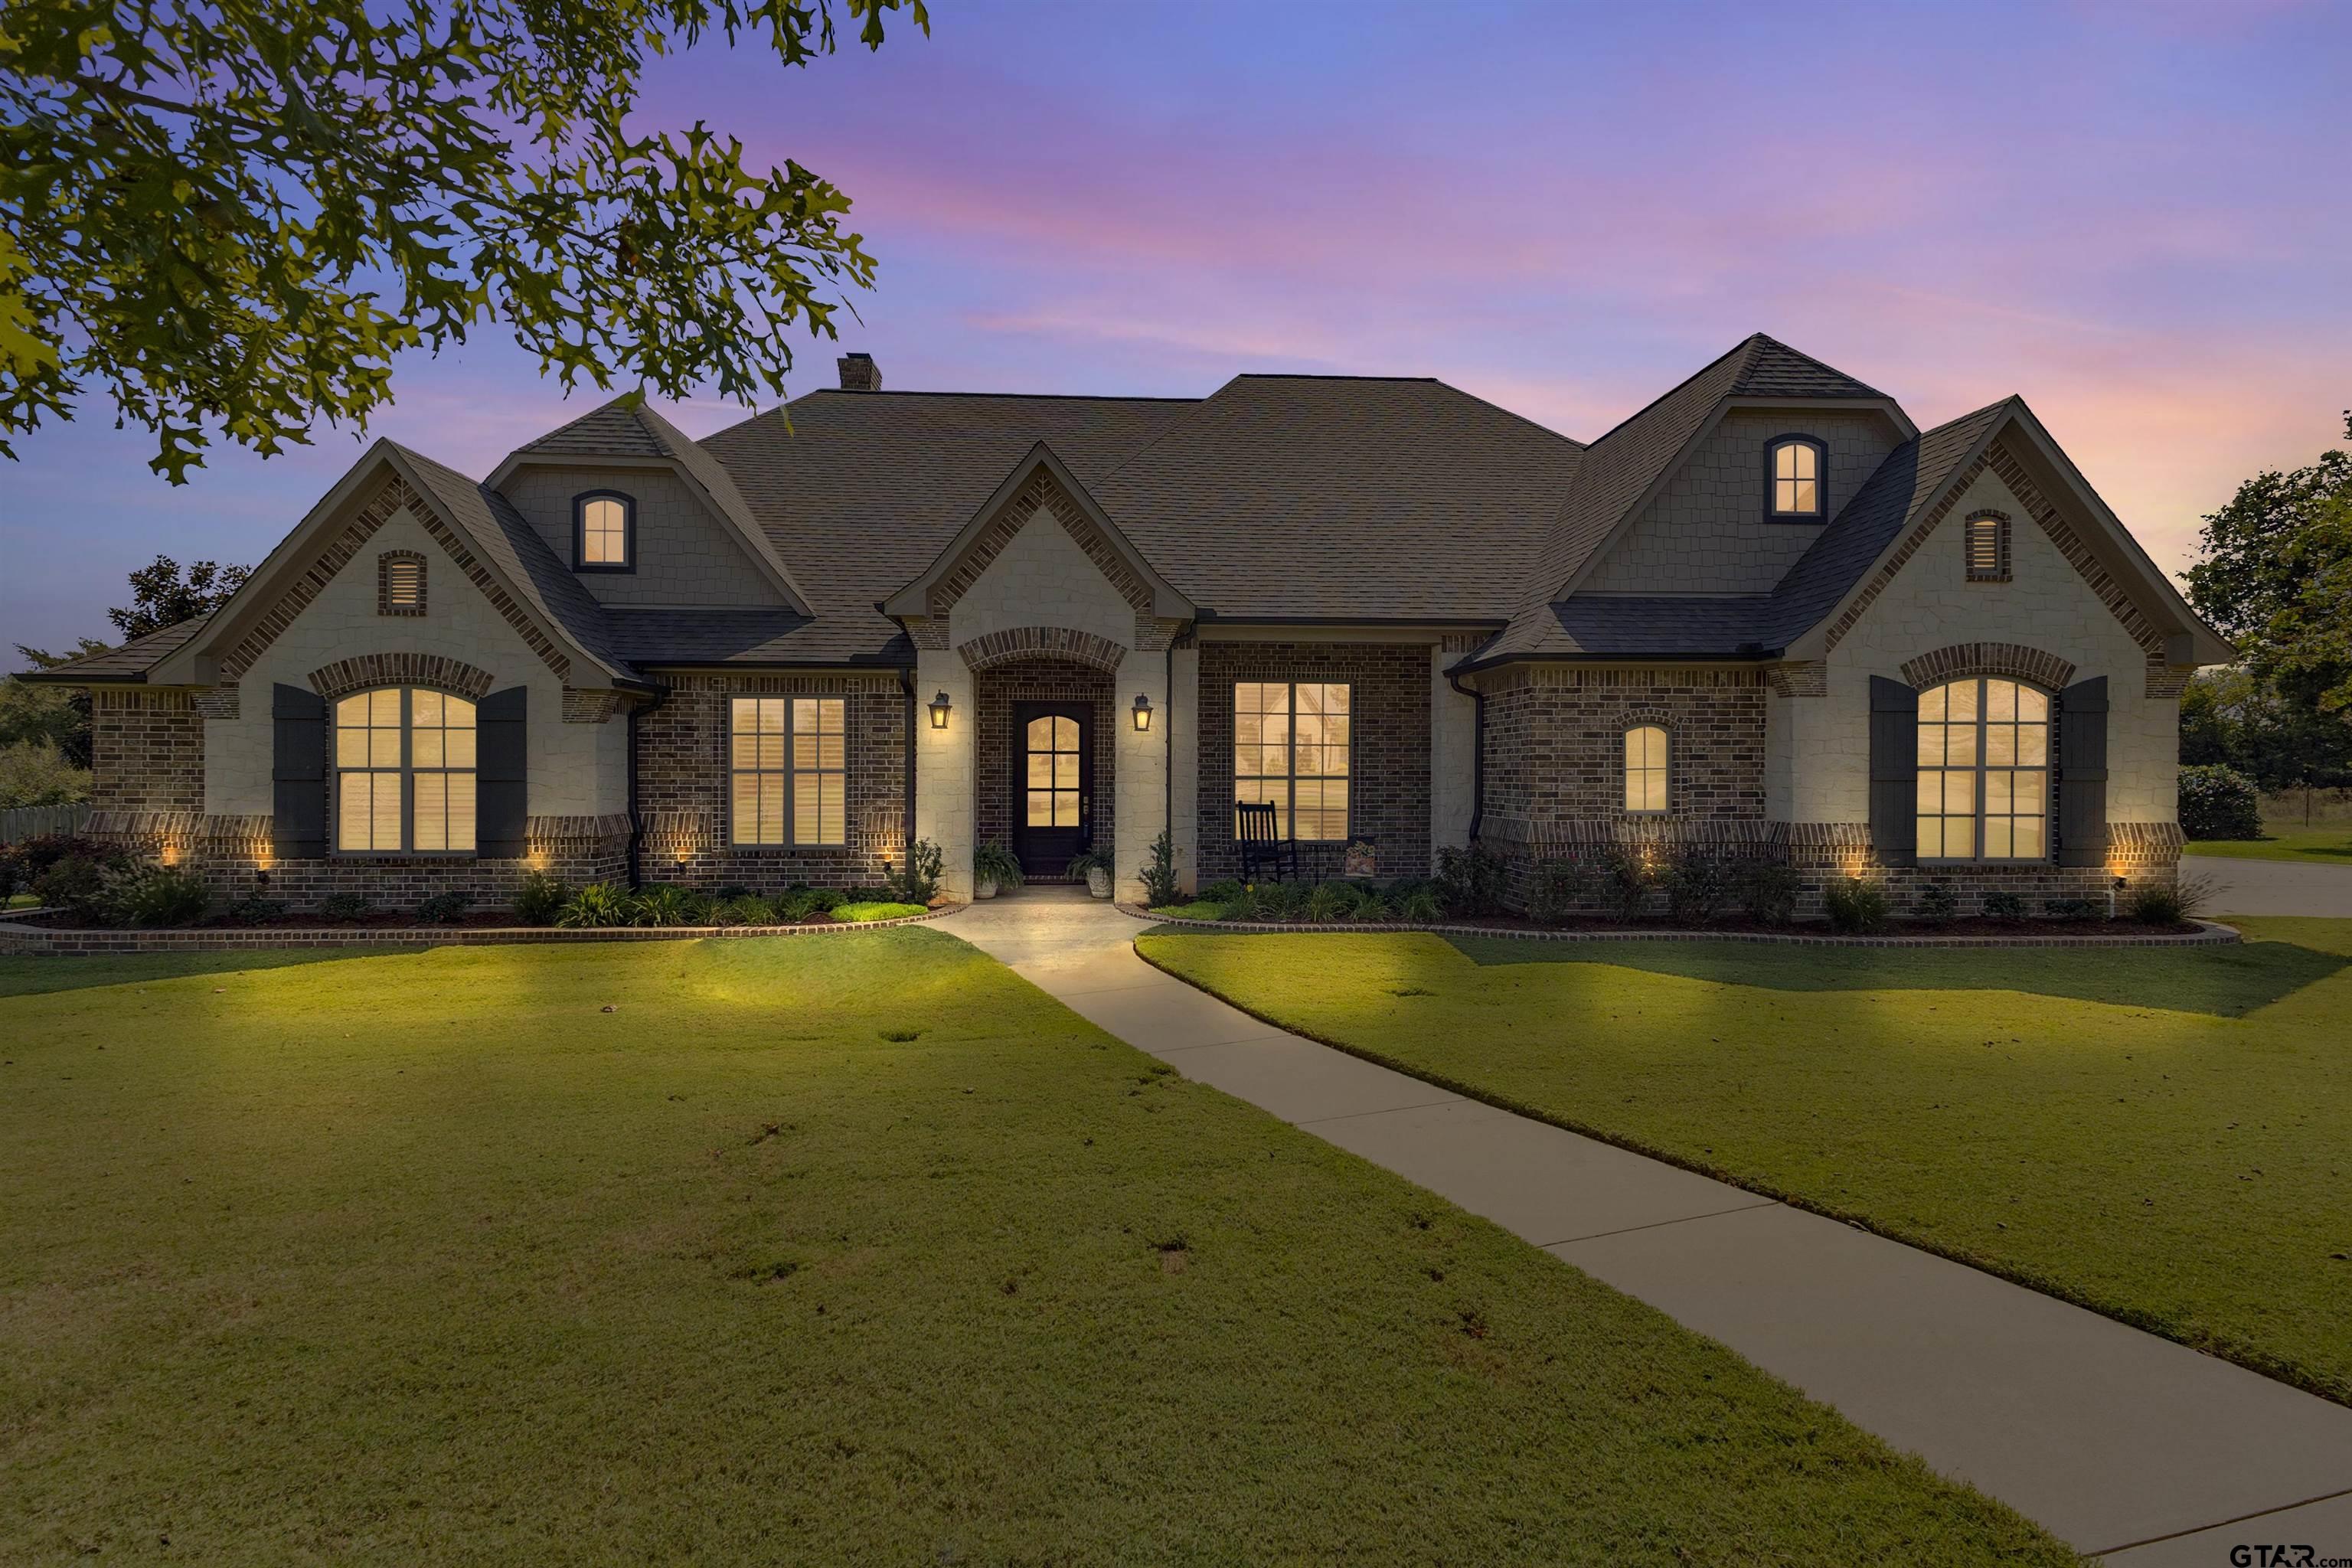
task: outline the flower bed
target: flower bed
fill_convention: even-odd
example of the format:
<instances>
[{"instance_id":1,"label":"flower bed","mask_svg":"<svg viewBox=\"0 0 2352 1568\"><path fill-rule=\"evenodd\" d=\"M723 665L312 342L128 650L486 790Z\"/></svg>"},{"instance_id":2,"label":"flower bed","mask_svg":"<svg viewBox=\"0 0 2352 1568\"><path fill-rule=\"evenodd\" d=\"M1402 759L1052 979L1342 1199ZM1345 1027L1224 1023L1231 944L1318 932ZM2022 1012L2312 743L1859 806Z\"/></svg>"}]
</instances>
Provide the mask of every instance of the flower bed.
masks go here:
<instances>
[{"instance_id":1,"label":"flower bed","mask_svg":"<svg viewBox=\"0 0 2352 1568\"><path fill-rule=\"evenodd\" d=\"M2209 945L2240 942L2234 927L2194 919L2170 926L2151 926L2126 921L2078 920L1956 920L1930 929L1909 925L1865 934L1835 932L1820 924L1799 929L1768 928L1743 921L1680 929L1662 924L1630 925L1596 920L1544 924L1512 916L1483 917L1474 921L1347 922L1216 919L1176 911L1200 910L1200 904L1150 909L1121 904L1122 912L1169 926L1239 933L1287 932L1357 933L1409 931L1454 935L1601 942L1657 941L1719 941L1826 945L1922 947Z\"/></svg>"},{"instance_id":2,"label":"flower bed","mask_svg":"<svg viewBox=\"0 0 2352 1568\"><path fill-rule=\"evenodd\" d=\"M24 920L0 921L0 954L86 956L152 952L235 951L247 949L490 944L544 942L618 942L793 936L879 930L929 921L962 906L949 906L905 915L866 919L812 918L793 924L600 927L517 925L507 911L493 911L449 924L421 925L407 918L383 924L366 920L331 924L292 916L269 924L152 928L101 928Z\"/></svg>"}]
</instances>

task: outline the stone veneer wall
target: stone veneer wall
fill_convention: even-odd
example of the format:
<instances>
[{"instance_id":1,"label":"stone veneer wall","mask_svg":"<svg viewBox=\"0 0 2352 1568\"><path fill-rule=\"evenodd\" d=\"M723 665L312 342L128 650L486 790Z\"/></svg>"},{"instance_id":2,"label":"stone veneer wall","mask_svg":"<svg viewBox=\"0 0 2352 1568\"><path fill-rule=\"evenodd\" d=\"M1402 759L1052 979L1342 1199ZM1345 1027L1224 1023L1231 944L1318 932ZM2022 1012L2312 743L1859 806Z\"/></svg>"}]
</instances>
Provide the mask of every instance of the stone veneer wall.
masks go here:
<instances>
[{"instance_id":1,"label":"stone veneer wall","mask_svg":"<svg viewBox=\"0 0 2352 1568\"><path fill-rule=\"evenodd\" d=\"M1024 658L993 666L975 674L976 846L996 842L1012 848L1015 801L1019 795L1014 768L1022 752L1014 735L1012 710L1013 704L1036 701L1087 703L1091 713L1092 796L1089 829L1091 843L1107 848L1116 844L1116 752L1118 735L1110 674L1061 660ZM1057 869L1035 877L1036 880L1066 880Z\"/></svg>"},{"instance_id":2,"label":"stone veneer wall","mask_svg":"<svg viewBox=\"0 0 2352 1568\"><path fill-rule=\"evenodd\" d=\"M769 894L794 883L852 888L879 887L903 854L906 771L906 698L895 672L868 675L682 675L671 678L668 700L639 716L637 754L639 804L646 832L641 871L646 882L673 881L706 889L738 884ZM837 696L845 699L846 843L841 847L736 847L730 844L728 756L730 700L736 696Z\"/></svg>"},{"instance_id":3,"label":"stone veneer wall","mask_svg":"<svg viewBox=\"0 0 2352 1568\"><path fill-rule=\"evenodd\" d=\"M1374 842L1382 875L1420 877L1431 870L1431 669L1429 646L1331 642L1248 642L1208 640L1199 647L1198 800L1198 878L1204 883L1237 874L1234 826L1234 686L1242 681L1346 681L1351 685L1350 833Z\"/></svg>"}]
</instances>

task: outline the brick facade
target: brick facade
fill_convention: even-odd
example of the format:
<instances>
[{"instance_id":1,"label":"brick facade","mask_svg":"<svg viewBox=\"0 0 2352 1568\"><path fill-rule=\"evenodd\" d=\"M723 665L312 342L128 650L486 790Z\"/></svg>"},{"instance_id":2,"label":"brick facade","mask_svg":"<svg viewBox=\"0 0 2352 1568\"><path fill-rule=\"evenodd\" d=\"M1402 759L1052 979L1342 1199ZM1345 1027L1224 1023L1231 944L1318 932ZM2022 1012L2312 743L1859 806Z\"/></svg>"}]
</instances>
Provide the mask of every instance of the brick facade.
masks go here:
<instances>
[{"instance_id":1,"label":"brick facade","mask_svg":"<svg viewBox=\"0 0 2352 1568\"><path fill-rule=\"evenodd\" d=\"M1427 644L1203 641L1200 646L1199 696L1198 877L1204 883L1234 875L1239 868L1234 840L1234 686L1249 681L1345 681L1351 687L1350 836L1374 842L1383 875L1420 877L1431 870L1431 654Z\"/></svg>"},{"instance_id":2,"label":"brick facade","mask_svg":"<svg viewBox=\"0 0 2352 1568\"><path fill-rule=\"evenodd\" d=\"M1115 693L1109 673L1053 659L1011 659L982 668L975 678L976 843L1012 846L1015 802L1022 787L1016 774L1022 754L1011 713L1014 703L1043 701L1086 703L1092 716L1088 739L1093 773L1089 832L1092 844L1107 847L1116 843L1116 729Z\"/></svg>"},{"instance_id":3,"label":"brick facade","mask_svg":"<svg viewBox=\"0 0 2352 1568\"><path fill-rule=\"evenodd\" d=\"M879 887L903 854L907 747L906 694L893 673L870 675L686 675L674 678L667 700L639 715L637 742L638 798L646 833L641 871L646 881L674 881L706 889L738 884L769 894L794 883L850 888ZM730 843L728 754L730 699L739 696L822 696L845 698L846 782L845 844L838 847L735 846Z\"/></svg>"},{"instance_id":4,"label":"brick facade","mask_svg":"<svg viewBox=\"0 0 2352 1568\"><path fill-rule=\"evenodd\" d=\"M204 721L188 691L175 689L97 688L92 692L92 810L200 814L205 807Z\"/></svg>"}]
</instances>

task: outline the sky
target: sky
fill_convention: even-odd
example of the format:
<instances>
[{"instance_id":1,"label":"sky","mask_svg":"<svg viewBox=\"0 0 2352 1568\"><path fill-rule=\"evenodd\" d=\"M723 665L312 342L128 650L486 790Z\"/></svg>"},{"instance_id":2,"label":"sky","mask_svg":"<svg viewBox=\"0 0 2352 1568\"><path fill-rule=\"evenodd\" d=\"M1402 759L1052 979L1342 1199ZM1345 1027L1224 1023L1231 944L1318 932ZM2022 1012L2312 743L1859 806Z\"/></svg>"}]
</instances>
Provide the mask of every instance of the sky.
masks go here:
<instances>
[{"instance_id":1,"label":"sky","mask_svg":"<svg viewBox=\"0 0 2352 1568\"><path fill-rule=\"evenodd\" d=\"M772 163L793 157L842 186L881 273L837 343L813 342L794 371L793 395L834 384L839 351L870 352L890 388L1202 395L1241 371L1432 375L1587 441L1753 331L1764 331L1895 395L1922 428L2018 392L2167 570L2193 561L2199 521L2257 470L2303 466L2340 438L2352 388L2352 0L1836 5L1727 4L1001 4L936 0L928 40L901 23L878 55L856 47L793 72L764 53L704 46L657 64L644 84L643 127L680 130L700 118ZM24 437L0 469L0 647L104 636L126 573L154 556L257 563L363 449L348 429L268 461L225 446L180 489L147 471L152 438L92 399L76 422ZM369 428L479 476L515 446L602 401L592 390L565 402L526 353L487 329L461 352L398 362L395 405ZM748 412L711 395L666 409L691 435L719 430Z\"/></svg>"}]
</instances>

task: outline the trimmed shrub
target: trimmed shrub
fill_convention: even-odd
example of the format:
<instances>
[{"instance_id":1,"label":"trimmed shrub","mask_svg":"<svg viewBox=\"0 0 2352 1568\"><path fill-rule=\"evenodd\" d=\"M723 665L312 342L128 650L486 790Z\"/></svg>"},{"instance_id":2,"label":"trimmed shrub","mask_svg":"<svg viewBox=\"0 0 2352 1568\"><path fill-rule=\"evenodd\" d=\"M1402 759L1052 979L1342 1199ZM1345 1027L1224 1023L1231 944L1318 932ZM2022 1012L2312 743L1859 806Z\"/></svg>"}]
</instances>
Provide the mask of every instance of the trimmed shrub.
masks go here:
<instances>
[{"instance_id":1,"label":"trimmed shrub","mask_svg":"<svg viewBox=\"0 0 2352 1568\"><path fill-rule=\"evenodd\" d=\"M65 909L85 919L102 919L100 905L109 876L126 868L127 861L119 857L70 854L50 863L32 879L31 889L41 904Z\"/></svg>"},{"instance_id":2,"label":"trimmed shrub","mask_svg":"<svg viewBox=\"0 0 2352 1568\"><path fill-rule=\"evenodd\" d=\"M1927 883L1920 890L1915 909L1915 917L1925 923L1939 925L1948 922L1958 914L1958 898L1950 885L1943 880Z\"/></svg>"},{"instance_id":3,"label":"trimmed shrub","mask_svg":"<svg viewBox=\"0 0 2352 1568\"><path fill-rule=\"evenodd\" d=\"M841 904L833 912L836 920L849 923L862 923L908 917L927 913L928 905L894 901L857 901Z\"/></svg>"},{"instance_id":4,"label":"trimmed shrub","mask_svg":"<svg viewBox=\"0 0 2352 1568\"><path fill-rule=\"evenodd\" d=\"M533 871L526 875L516 894L512 906L517 918L522 924L537 926L553 924L571 896L571 889L547 871Z\"/></svg>"},{"instance_id":5,"label":"trimmed shrub","mask_svg":"<svg viewBox=\"0 0 2352 1568\"><path fill-rule=\"evenodd\" d=\"M1676 926L1703 926L1712 922L1731 900L1731 881L1728 868L1719 857L1703 852L1689 852L1679 857L1664 872L1668 918Z\"/></svg>"},{"instance_id":6,"label":"trimmed shrub","mask_svg":"<svg viewBox=\"0 0 2352 1568\"><path fill-rule=\"evenodd\" d=\"M1228 903L1240 893L1244 884L1236 879L1228 879L1211 884L1201 890L1198 896L1201 900L1213 902Z\"/></svg>"},{"instance_id":7,"label":"trimmed shrub","mask_svg":"<svg viewBox=\"0 0 2352 1568\"><path fill-rule=\"evenodd\" d=\"M2247 840L2262 837L2258 792L2252 780L2223 764L2202 764L2179 769L2178 817L2185 837L2193 840Z\"/></svg>"},{"instance_id":8,"label":"trimmed shrub","mask_svg":"<svg viewBox=\"0 0 2352 1568\"><path fill-rule=\"evenodd\" d=\"M422 923L453 924L462 920L471 907L471 895L462 891L451 890L430 896L420 903L416 916Z\"/></svg>"},{"instance_id":9,"label":"trimmed shrub","mask_svg":"<svg viewBox=\"0 0 2352 1568\"><path fill-rule=\"evenodd\" d=\"M652 927L674 927L704 924L709 911L708 900L691 889L673 884L659 884L642 889L632 901L631 924Z\"/></svg>"},{"instance_id":10,"label":"trimmed shrub","mask_svg":"<svg viewBox=\"0 0 2352 1568\"><path fill-rule=\"evenodd\" d=\"M1620 920L1629 921L1638 919L1644 913L1652 889L1656 886L1660 876L1654 862L1625 846L1614 847L1603 871L1600 890L1602 899Z\"/></svg>"},{"instance_id":11,"label":"trimmed shrub","mask_svg":"<svg viewBox=\"0 0 2352 1568\"><path fill-rule=\"evenodd\" d=\"M273 900L256 893L229 902L224 909L223 917L230 923L241 926L257 926L265 924L285 914L289 906L284 901Z\"/></svg>"},{"instance_id":12,"label":"trimmed shrub","mask_svg":"<svg viewBox=\"0 0 2352 1568\"><path fill-rule=\"evenodd\" d=\"M2027 912L2026 901L2021 894L2006 889L1996 889L1984 895L1982 905L1984 914L1990 918L2009 920L2023 919Z\"/></svg>"},{"instance_id":13,"label":"trimmed shrub","mask_svg":"<svg viewBox=\"0 0 2352 1568\"><path fill-rule=\"evenodd\" d=\"M364 894L345 891L330 895L321 900L319 910L320 917L331 920L357 921L371 914L373 907Z\"/></svg>"},{"instance_id":14,"label":"trimmed shrub","mask_svg":"<svg viewBox=\"0 0 2352 1568\"><path fill-rule=\"evenodd\" d=\"M796 889L805 900L807 908L805 912L817 912L831 913L851 900L850 895L842 890L829 888L815 888Z\"/></svg>"},{"instance_id":15,"label":"trimmed shrub","mask_svg":"<svg viewBox=\"0 0 2352 1568\"><path fill-rule=\"evenodd\" d=\"M2050 917L2057 919L2089 919L2099 918L2105 913L2101 901L2088 897L2067 896L2051 898L2045 901L2045 911Z\"/></svg>"},{"instance_id":16,"label":"trimmed shrub","mask_svg":"<svg viewBox=\"0 0 2352 1568\"><path fill-rule=\"evenodd\" d=\"M1541 861L1534 869L1528 901L1528 916L1542 924L1559 924L1571 918L1586 895L1587 879L1583 866L1570 859L1550 858Z\"/></svg>"},{"instance_id":17,"label":"trimmed shrub","mask_svg":"<svg viewBox=\"0 0 2352 1568\"><path fill-rule=\"evenodd\" d=\"M1176 870L1171 833L1164 828L1151 843L1149 859L1139 869L1147 906L1173 903L1181 897L1179 877Z\"/></svg>"},{"instance_id":18,"label":"trimmed shrub","mask_svg":"<svg viewBox=\"0 0 2352 1568\"><path fill-rule=\"evenodd\" d=\"M1802 879L1796 868L1778 860L1752 859L1742 863L1733 873L1734 898L1739 908L1750 920L1766 926L1782 926L1792 921L1802 887Z\"/></svg>"},{"instance_id":19,"label":"trimmed shrub","mask_svg":"<svg viewBox=\"0 0 2352 1568\"><path fill-rule=\"evenodd\" d=\"M558 914L557 924L568 928L600 928L624 926L633 922L635 895L623 884L601 880L583 886L570 899Z\"/></svg>"},{"instance_id":20,"label":"trimmed shrub","mask_svg":"<svg viewBox=\"0 0 2352 1568\"><path fill-rule=\"evenodd\" d=\"M744 926L773 923L773 910L769 901L745 890L730 897L713 900L706 917L708 923L717 926Z\"/></svg>"},{"instance_id":21,"label":"trimmed shrub","mask_svg":"<svg viewBox=\"0 0 2352 1568\"><path fill-rule=\"evenodd\" d=\"M887 877L889 889L896 900L926 905L937 895L943 868L943 856L939 847L927 839L918 838L911 843L899 868Z\"/></svg>"},{"instance_id":22,"label":"trimmed shrub","mask_svg":"<svg viewBox=\"0 0 2352 1568\"><path fill-rule=\"evenodd\" d=\"M1501 907L1507 881L1507 868L1502 859L1479 845L1465 848L1448 845L1438 849L1434 892L1449 916L1474 917L1491 914Z\"/></svg>"},{"instance_id":23,"label":"trimmed shrub","mask_svg":"<svg viewBox=\"0 0 2352 1568\"><path fill-rule=\"evenodd\" d=\"M1414 924L1433 924L1444 920L1446 911L1436 891L1426 883L1414 887L1398 899L1395 906L1398 921Z\"/></svg>"},{"instance_id":24,"label":"trimmed shrub","mask_svg":"<svg viewBox=\"0 0 2352 1568\"><path fill-rule=\"evenodd\" d=\"M1889 910L1883 884L1851 876L1833 879L1825 886L1824 896L1830 923L1837 931L1853 934L1869 933L1885 928Z\"/></svg>"},{"instance_id":25,"label":"trimmed shrub","mask_svg":"<svg viewBox=\"0 0 2352 1568\"><path fill-rule=\"evenodd\" d=\"M1360 897L1357 889L1344 881L1321 883L1309 892L1303 906L1304 919L1319 923L1343 922L1352 918L1360 902Z\"/></svg>"},{"instance_id":26,"label":"trimmed shrub","mask_svg":"<svg viewBox=\"0 0 2352 1568\"><path fill-rule=\"evenodd\" d=\"M144 927L174 927L191 925L202 919L213 901L210 890L194 869L170 868L152 863L109 873L98 898L98 908L107 923Z\"/></svg>"}]
</instances>

